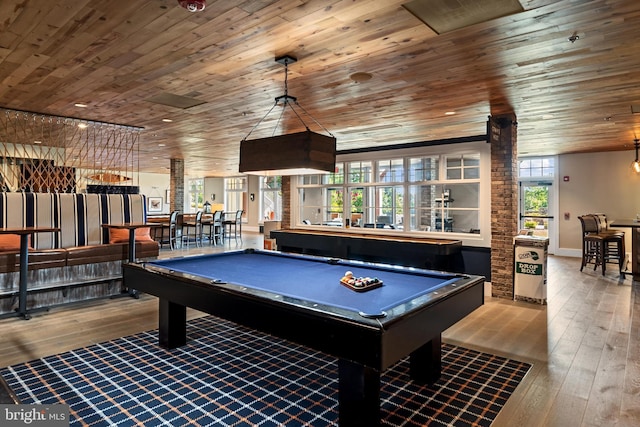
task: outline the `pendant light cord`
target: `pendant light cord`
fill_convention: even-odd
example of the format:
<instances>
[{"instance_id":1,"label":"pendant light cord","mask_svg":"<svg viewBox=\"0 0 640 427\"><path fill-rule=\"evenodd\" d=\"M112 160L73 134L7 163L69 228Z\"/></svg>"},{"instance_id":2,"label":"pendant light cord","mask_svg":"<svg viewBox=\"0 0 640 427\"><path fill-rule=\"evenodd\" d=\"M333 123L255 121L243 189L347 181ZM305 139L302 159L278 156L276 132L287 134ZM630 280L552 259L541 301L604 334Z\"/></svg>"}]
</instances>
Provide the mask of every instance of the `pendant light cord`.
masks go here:
<instances>
[{"instance_id":1,"label":"pendant light cord","mask_svg":"<svg viewBox=\"0 0 640 427\"><path fill-rule=\"evenodd\" d=\"M307 131L310 131L309 127L298 112L293 106L294 104L301 109L304 114L312 119L314 123L320 127L332 137L335 137L328 129L321 124L299 104L296 98L288 95L288 67L289 61L287 57L282 63L285 65L284 95L275 98L275 103L263 117L259 120L257 124L253 126L249 132L241 141L245 141L273 110L281 100L284 104L284 108L277 121L273 131L272 136L274 135L281 120L284 115L284 111L288 105L296 116L304 126Z\"/></svg>"}]
</instances>

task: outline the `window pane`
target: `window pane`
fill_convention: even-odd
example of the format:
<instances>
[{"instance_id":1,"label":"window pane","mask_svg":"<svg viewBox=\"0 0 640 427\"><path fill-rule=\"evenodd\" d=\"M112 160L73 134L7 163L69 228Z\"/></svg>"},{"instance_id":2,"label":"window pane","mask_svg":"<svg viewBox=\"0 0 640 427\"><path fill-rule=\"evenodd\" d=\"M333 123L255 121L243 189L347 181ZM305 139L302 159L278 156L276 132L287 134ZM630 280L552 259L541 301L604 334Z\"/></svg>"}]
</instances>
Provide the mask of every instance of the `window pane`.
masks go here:
<instances>
[{"instance_id":1,"label":"window pane","mask_svg":"<svg viewBox=\"0 0 640 427\"><path fill-rule=\"evenodd\" d=\"M446 161L447 168L457 168L461 166L462 164L462 159L459 157L447 157L447 163Z\"/></svg>"},{"instance_id":2,"label":"window pane","mask_svg":"<svg viewBox=\"0 0 640 427\"><path fill-rule=\"evenodd\" d=\"M323 175L304 175L300 178L301 180L303 185L316 185L321 183Z\"/></svg>"},{"instance_id":3,"label":"window pane","mask_svg":"<svg viewBox=\"0 0 640 427\"><path fill-rule=\"evenodd\" d=\"M461 169L447 169L447 174L446 178L449 179L453 180L454 179L461 179Z\"/></svg>"},{"instance_id":4,"label":"window pane","mask_svg":"<svg viewBox=\"0 0 640 427\"><path fill-rule=\"evenodd\" d=\"M545 157L543 158L532 158L519 161L519 177L528 177L532 178L541 177L553 177L555 174L555 159L552 157Z\"/></svg>"},{"instance_id":5,"label":"window pane","mask_svg":"<svg viewBox=\"0 0 640 427\"><path fill-rule=\"evenodd\" d=\"M475 166L479 166L480 164L480 160L479 155L465 155L464 158L464 166L466 167Z\"/></svg>"},{"instance_id":6,"label":"window pane","mask_svg":"<svg viewBox=\"0 0 640 427\"><path fill-rule=\"evenodd\" d=\"M364 211L364 207L365 193L364 188L352 188L349 190L350 198L351 213L350 217L351 227L363 227Z\"/></svg>"},{"instance_id":7,"label":"window pane","mask_svg":"<svg viewBox=\"0 0 640 427\"><path fill-rule=\"evenodd\" d=\"M349 164L349 178L348 182L353 183L367 183L371 181L372 162L353 162Z\"/></svg>"},{"instance_id":8,"label":"window pane","mask_svg":"<svg viewBox=\"0 0 640 427\"><path fill-rule=\"evenodd\" d=\"M322 213L328 209L324 204L323 189L321 188L304 188L299 190L299 200L301 200L300 207L300 218L303 223L314 224L322 224L324 217Z\"/></svg>"},{"instance_id":9,"label":"window pane","mask_svg":"<svg viewBox=\"0 0 640 427\"><path fill-rule=\"evenodd\" d=\"M480 168L478 167L474 167L470 168L465 168L464 171L464 179L479 179L480 177Z\"/></svg>"},{"instance_id":10,"label":"window pane","mask_svg":"<svg viewBox=\"0 0 640 427\"><path fill-rule=\"evenodd\" d=\"M268 177L260 177L261 204L264 220L281 220L282 216L282 200L281 183L282 181L281 176L272 176Z\"/></svg>"},{"instance_id":11,"label":"window pane","mask_svg":"<svg viewBox=\"0 0 640 427\"><path fill-rule=\"evenodd\" d=\"M246 214L245 208L247 196L245 189L246 189L246 178L242 177L243 178L229 178L225 179L225 210L230 211L243 210L243 218Z\"/></svg>"},{"instance_id":12,"label":"window pane","mask_svg":"<svg viewBox=\"0 0 640 427\"><path fill-rule=\"evenodd\" d=\"M409 181L414 182L432 180L437 180L439 177L439 164L438 157L423 157L419 158L409 158Z\"/></svg>"},{"instance_id":13,"label":"window pane","mask_svg":"<svg viewBox=\"0 0 640 427\"><path fill-rule=\"evenodd\" d=\"M448 184L445 192L448 192L448 207L479 209L479 183L467 183L465 184Z\"/></svg>"},{"instance_id":14,"label":"window pane","mask_svg":"<svg viewBox=\"0 0 640 427\"><path fill-rule=\"evenodd\" d=\"M323 175L321 175L323 180L323 184L342 184L344 181L344 165L341 163L336 163L335 172Z\"/></svg>"},{"instance_id":15,"label":"window pane","mask_svg":"<svg viewBox=\"0 0 640 427\"><path fill-rule=\"evenodd\" d=\"M188 180L188 190L189 204L189 212L196 212L203 209L204 199L204 181L205 180L201 179Z\"/></svg>"},{"instance_id":16,"label":"window pane","mask_svg":"<svg viewBox=\"0 0 640 427\"><path fill-rule=\"evenodd\" d=\"M393 160L385 160L377 162L377 172L378 170L377 182L404 182L404 167L402 159L395 159Z\"/></svg>"},{"instance_id":17,"label":"window pane","mask_svg":"<svg viewBox=\"0 0 640 427\"><path fill-rule=\"evenodd\" d=\"M325 219L322 225L338 226L342 226L343 222L343 208L344 204L343 193L343 188L329 188L327 191L327 209Z\"/></svg>"}]
</instances>

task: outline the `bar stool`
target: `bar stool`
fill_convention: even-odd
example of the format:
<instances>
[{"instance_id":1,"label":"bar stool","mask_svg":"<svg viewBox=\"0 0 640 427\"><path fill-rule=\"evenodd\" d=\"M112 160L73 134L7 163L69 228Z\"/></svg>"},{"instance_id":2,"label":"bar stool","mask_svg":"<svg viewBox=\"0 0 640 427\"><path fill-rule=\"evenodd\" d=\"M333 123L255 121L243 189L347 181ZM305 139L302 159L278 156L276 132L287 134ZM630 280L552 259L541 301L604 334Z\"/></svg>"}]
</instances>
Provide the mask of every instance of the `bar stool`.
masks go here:
<instances>
[{"instance_id":1,"label":"bar stool","mask_svg":"<svg viewBox=\"0 0 640 427\"><path fill-rule=\"evenodd\" d=\"M190 231L193 229L193 237L196 247L202 246L203 236L203 230L202 219L203 211L201 210L196 213L195 220L183 222L183 230L186 229L186 242L188 247L191 235ZM185 237L185 233L183 231L183 237Z\"/></svg>"},{"instance_id":2,"label":"bar stool","mask_svg":"<svg viewBox=\"0 0 640 427\"><path fill-rule=\"evenodd\" d=\"M231 232L233 228L233 234L234 240L237 240L238 236L240 236L240 240L242 240L242 216L243 210L238 210L235 212L235 216L233 220L229 219L223 221L224 231L224 239L231 239Z\"/></svg>"},{"instance_id":3,"label":"bar stool","mask_svg":"<svg viewBox=\"0 0 640 427\"><path fill-rule=\"evenodd\" d=\"M593 216L586 215L577 217L581 221L582 231L582 258L580 272L588 264L594 263L594 271L601 263L603 248L603 241L602 237L598 235L598 225L595 218Z\"/></svg>"},{"instance_id":4,"label":"bar stool","mask_svg":"<svg viewBox=\"0 0 640 427\"><path fill-rule=\"evenodd\" d=\"M618 263L620 273L623 274L625 257L626 256L625 247L625 232L618 230L613 230L609 229L605 214L593 214L596 220L598 227L598 235L603 237L603 252L602 256L603 268L603 275L606 268L606 263Z\"/></svg>"},{"instance_id":5,"label":"bar stool","mask_svg":"<svg viewBox=\"0 0 640 427\"><path fill-rule=\"evenodd\" d=\"M178 233L177 218L179 211L175 210L170 213L170 219L168 225L168 231L169 245L171 250L174 250L178 248ZM164 230L164 224L163 227ZM163 234L164 236L164 231Z\"/></svg>"},{"instance_id":6,"label":"bar stool","mask_svg":"<svg viewBox=\"0 0 640 427\"><path fill-rule=\"evenodd\" d=\"M588 264L594 263L594 271L600 265L605 276L607 263L618 263L620 274L623 274L625 254L624 232L613 230L608 230L605 225L606 221L596 215L590 214L577 217L581 220L583 240L582 245L582 261L580 271Z\"/></svg>"},{"instance_id":7,"label":"bar stool","mask_svg":"<svg viewBox=\"0 0 640 427\"><path fill-rule=\"evenodd\" d=\"M209 240L210 244L217 245L219 240L222 244L223 234L222 211L219 210L214 212L212 220L206 224L209 228ZM203 222L203 226L205 225Z\"/></svg>"}]
</instances>

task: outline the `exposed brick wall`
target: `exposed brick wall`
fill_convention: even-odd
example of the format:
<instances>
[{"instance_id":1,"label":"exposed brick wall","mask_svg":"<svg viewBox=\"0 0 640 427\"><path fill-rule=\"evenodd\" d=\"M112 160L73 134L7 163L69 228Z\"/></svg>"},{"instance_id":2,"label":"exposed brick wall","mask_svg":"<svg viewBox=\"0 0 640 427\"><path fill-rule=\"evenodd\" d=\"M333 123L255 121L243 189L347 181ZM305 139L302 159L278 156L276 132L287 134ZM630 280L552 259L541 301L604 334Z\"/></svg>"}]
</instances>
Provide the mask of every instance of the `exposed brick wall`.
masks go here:
<instances>
[{"instance_id":1,"label":"exposed brick wall","mask_svg":"<svg viewBox=\"0 0 640 427\"><path fill-rule=\"evenodd\" d=\"M170 159L170 211L179 210L177 211L183 212L184 204L184 195L185 191L184 182L184 159Z\"/></svg>"},{"instance_id":2,"label":"exposed brick wall","mask_svg":"<svg viewBox=\"0 0 640 427\"><path fill-rule=\"evenodd\" d=\"M291 176L282 176L282 210L281 229L291 229Z\"/></svg>"},{"instance_id":3,"label":"exposed brick wall","mask_svg":"<svg viewBox=\"0 0 640 427\"><path fill-rule=\"evenodd\" d=\"M515 116L510 115L492 117L500 124L500 136L494 135L491 142L491 273L492 293L493 297L513 298L513 239L518 230L518 222L517 218L518 208L517 150L517 125Z\"/></svg>"}]
</instances>

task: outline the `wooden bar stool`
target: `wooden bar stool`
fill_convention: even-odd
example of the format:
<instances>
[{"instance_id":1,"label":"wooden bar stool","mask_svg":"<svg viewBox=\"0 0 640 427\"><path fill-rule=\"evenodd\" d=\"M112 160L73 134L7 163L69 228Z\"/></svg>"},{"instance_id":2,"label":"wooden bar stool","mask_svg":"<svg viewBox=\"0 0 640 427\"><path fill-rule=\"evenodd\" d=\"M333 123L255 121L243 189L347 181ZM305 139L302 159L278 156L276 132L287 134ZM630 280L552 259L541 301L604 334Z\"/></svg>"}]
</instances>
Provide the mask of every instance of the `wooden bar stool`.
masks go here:
<instances>
[{"instance_id":1,"label":"wooden bar stool","mask_svg":"<svg viewBox=\"0 0 640 427\"><path fill-rule=\"evenodd\" d=\"M618 263L620 273L623 274L625 257L626 256L625 245L625 232L618 230L612 230L608 228L608 224L606 219L606 215L602 214L594 214L598 228L598 235L602 237L603 241L603 251L602 255L603 271L603 276L605 272L607 263Z\"/></svg>"},{"instance_id":2,"label":"wooden bar stool","mask_svg":"<svg viewBox=\"0 0 640 427\"><path fill-rule=\"evenodd\" d=\"M625 254L624 232L613 230L609 230L602 224L606 224L606 219L600 218L597 215L590 214L577 217L581 220L582 229L582 261L580 271L588 264L594 263L594 271L600 265L605 276L607 263L614 263L618 264L620 273L623 274Z\"/></svg>"},{"instance_id":3,"label":"wooden bar stool","mask_svg":"<svg viewBox=\"0 0 640 427\"><path fill-rule=\"evenodd\" d=\"M594 218L586 215L577 217L581 221L582 231L582 259L580 271L588 264L594 263L594 270L602 263L603 243L602 237L597 234L597 224Z\"/></svg>"}]
</instances>

